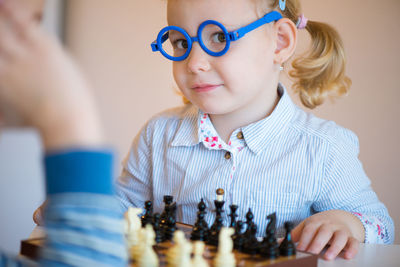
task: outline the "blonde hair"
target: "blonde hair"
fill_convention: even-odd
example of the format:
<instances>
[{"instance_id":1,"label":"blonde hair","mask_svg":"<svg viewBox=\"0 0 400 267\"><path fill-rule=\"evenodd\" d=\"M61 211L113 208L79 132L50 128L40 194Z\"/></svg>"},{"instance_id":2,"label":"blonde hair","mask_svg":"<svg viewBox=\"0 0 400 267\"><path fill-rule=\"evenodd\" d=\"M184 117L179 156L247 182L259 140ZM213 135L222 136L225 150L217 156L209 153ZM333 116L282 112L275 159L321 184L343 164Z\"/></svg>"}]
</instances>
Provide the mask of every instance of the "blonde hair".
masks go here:
<instances>
[{"instance_id":1,"label":"blonde hair","mask_svg":"<svg viewBox=\"0 0 400 267\"><path fill-rule=\"evenodd\" d=\"M307 24L305 29L310 33L312 43L310 49L300 56L292 61L292 65L293 69L288 73L295 81L293 85L295 92L299 94L300 99L304 106L312 109L321 104L329 97L339 97L347 94L352 83L350 78L345 75L346 59L343 43L339 34L333 27L325 23L308 20ZM281 11L279 7L279 0L258 0L258 2L264 9L280 11L284 17L289 18L292 22L296 24L301 13L301 6L299 0L286 0L286 10ZM184 104L190 103L189 99L182 95ZM267 10L263 10L264 14Z\"/></svg>"},{"instance_id":2,"label":"blonde hair","mask_svg":"<svg viewBox=\"0 0 400 267\"><path fill-rule=\"evenodd\" d=\"M293 69L288 74L295 79L293 86L296 93L298 93L302 103L307 107L312 109L321 104L329 97L339 97L347 94L352 83L350 78L345 75L346 58L343 43L337 31L331 26L325 23L308 20L306 28L310 35L312 44L309 50L299 57L293 60L292 65ZM299 0L287 0L285 10L281 12L283 16L288 18L296 24L298 19L301 14L301 8ZM279 10L279 0L268 0L269 9Z\"/></svg>"}]
</instances>

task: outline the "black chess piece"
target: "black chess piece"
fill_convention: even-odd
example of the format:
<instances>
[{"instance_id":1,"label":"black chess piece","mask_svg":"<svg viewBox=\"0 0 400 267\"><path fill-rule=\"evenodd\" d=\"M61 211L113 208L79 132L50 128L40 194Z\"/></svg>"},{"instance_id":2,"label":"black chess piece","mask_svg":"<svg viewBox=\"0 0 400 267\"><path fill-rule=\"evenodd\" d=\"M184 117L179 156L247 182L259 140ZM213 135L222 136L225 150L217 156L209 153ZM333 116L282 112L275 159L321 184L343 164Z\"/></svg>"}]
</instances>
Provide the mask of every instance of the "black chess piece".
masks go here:
<instances>
[{"instance_id":1,"label":"black chess piece","mask_svg":"<svg viewBox=\"0 0 400 267\"><path fill-rule=\"evenodd\" d=\"M235 231L234 235L232 237L234 244L234 249L239 250L237 251L242 251L244 242L244 235L242 231L244 224L244 222L240 220L236 223Z\"/></svg>"},{"instance_id":2,"label":"black chess piece","mask_svg":"<svg viewBox=\"0 0 400 267\"><path fill-rule=\"evenodd\" d=\"M163 233L163 241L170 240L172 239L172 236L170 236L176 229L176 203L173 203L173 196L167 195L165 195L163 200L165 204L164 210L161 215L160 218L160 227Z\"/></svg>"},{"instance_id":3,"label":"black chess piece","mask_svg":"<svg viewBox=\"0 0 400 267\"><path fill-rule=\"evenodd\" d=\"M205 213L206 205L204 202L203 198L202 198L198 205L197 220L193 227L193 228L190 239L193 240L208 241L208 237L209 231L208 225L204 218L206 213L206 211Z\"/></svg>"},{"instance_id":4,"label":"black chess piece","mask_svg":"<svg viewBox=\"0 0 400 267\"><path fill-rule=\"evenodd\" d=\"M252 223L249 230L248 228L246 232L247 234L244 239L244 242L242 250L245 253L252 255L256 255L260 250L260 243L257 238L256 236L257 230L257 225L253 223L253 225Z\"/></svg>"},{"instance_id":5,"label":"black chess piece","mask_svg":"<svg viewBox=\"0 0 400 267\"><path fill-rule=\"evenodd\" d=\"M285 222L284 226L286 231L286 234L284 239L280 245L279 247L280 255L285 256L291 256L296 254L296 248L294 243L292 240L291 235L291 231L293 228L293 224L290 222Z\"/></svg>"},{"instance_id":6,"label":"black chess piece","mask_svg":"<svg viewBox=\"0 0 400 267\"><path fill-rule=\"evenodd\" d=\"M253 234L251 233L252 225L255 223L253 222L254 216L252 212L250 207L248 211L246 214L246 230L244 234L246 239L247 238L249 237Z\"/></svg>"},{"instance_id":7,"label":"black chess piece","mask_svg":"<svg viewBox=\"0 0 400 267\"><path fill-rule=\"evenodd\" d=\"M267 258L268 259L274 259L279 257L279 246L276 237L276 213L273 213L267 216L267 220L269 220L266 230L266 237L264 237L260 250L261 255Z\"/></svg>"},{"instance_id":8,"label":"black chess piece","mask_svg":"<svg viewBox=\"0 0 400 267\"><path fill-rule=\"evenodd\" d=\"M231 211L230 215L229 213L230 219L230 227L235 228L236 226L236 217L238 217L238 214L237 216L236 212L238 208L238 206L233 204L229 206Z\"/></svg>"},{"instance_id":9,"label":"black chess piece","mask_svg":"<svg viewBox=\"0 0 400 267\"><path fill-rule=\"evenodd\" d=\"M142 227L145 227L146 224L151 223L152 223L153 209L153 205L151 200L145 202L145 211L144 215L141 216L141 219Z\"/></svg>"},{"instance_id":10,"label":"black chess piece","mask_svg":"<svg viewBox=\"0 0 400 267\"><path fill-rule=\"evenodd\" d=\"M161 224L164 224L169 212L170 212L170 207L173 201L173 196L168 195L164 195L163 199L165 206L164 204L164 209L162 213L160 218L161 220Z\"/></svg>"},{"instance_id":11,"label":"black chess piece","mask_svg":"<svg viewBox=\"0 0 400 267\"><path fill-rule=\"evenodd\" d=\"M163 240L166 241L171 241L173 237L174 232L177 230L176 225L176 220L175 216L172 211L172 213L169 214L167 219L166 220L166 225L164 229L164 233Z\"/></svg>"},{"instance_id":12,"label":"black chess piece","mask_svg":"<svg viewBox=\"0 0 400 267\"><path fill-rule=\"evenodd\" d=\"M159 243L163 241L163 232L160 226L160 215L159 213L155 213L152 218L152 223L155 234L156 235L155 238L156 243Z\"/></svg>"},{"instance_id":13,"label":"black chess piece","mask_svg":"<svg viewBox=\"0 0 400 267\"><path fill-rule=\"evenodd\" d=\"M216 216L215 220L214 222L210 229L209 233L208 244L216 246L218 246L219 236L220 231L223 226L223 220L222 216L223 210L223 206L225 202L223 199L224 190L219 188L216 192L217 194L217 198L214 202L216 209L215 208Z\"/></svg>"}]
</instances>

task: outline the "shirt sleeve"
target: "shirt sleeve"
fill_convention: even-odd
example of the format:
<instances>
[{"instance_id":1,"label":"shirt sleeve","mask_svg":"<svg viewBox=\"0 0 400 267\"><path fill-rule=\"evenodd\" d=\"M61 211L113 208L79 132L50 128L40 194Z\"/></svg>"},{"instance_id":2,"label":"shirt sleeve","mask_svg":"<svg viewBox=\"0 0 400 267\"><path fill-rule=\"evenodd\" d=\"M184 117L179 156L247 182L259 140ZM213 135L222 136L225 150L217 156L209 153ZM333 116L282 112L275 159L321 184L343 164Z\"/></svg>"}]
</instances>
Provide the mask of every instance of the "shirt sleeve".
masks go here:
<instances>
[{"instance_id":1,"label":"shirt sleeve","mask_svg":"<svg viewBox=\"0 0 400 267\"><path fill-rule=\"evenodd\" d=\"M355 134L346 129L338 128L330 141L330 148L324 168L324 175L323 179L317 200L313 204L312 208L316 212L324 211L334 209L338 209L347 211L357 216L363 224L365 229L365 243L378 243L391 244L394 240L394 223L383 203L379 201L378 197L371 187L371 182L364 172L363 167L358 158L359 150L358 139Z\"/></svg>"},{"instance_id":2,"label":"shirt sleeve","mask_svg":"<svg viewBox=\"0 0 400 267\"><path fill-rule=\"evenodd\" d=\"M46 182L48 203L45 212L45 227L47 235L46 245L41 253L40 264L46 266L63 266L67 265L78 266L127 266L127 252L124 244L123 229L123 216L112 189L112 153L104 151L72 150L74 151L62 151L47 155L45 159Z\"/></svg>"},{"instance_id":3,"label":"shirt sleeve","mask_svg":"<svg viewBox=\"0 0 400 267\"><path fill-rule=\"evenodd\" d=\"M129 206L138 207L144 207L144 200L152 200L152 193L151 186L152 177L151 134L151 128L147 123L144 127L134 139L129 153L123 162L123 170L116 183L116 193L123 210L127 210Z\"/></svg>"}]
</instances>

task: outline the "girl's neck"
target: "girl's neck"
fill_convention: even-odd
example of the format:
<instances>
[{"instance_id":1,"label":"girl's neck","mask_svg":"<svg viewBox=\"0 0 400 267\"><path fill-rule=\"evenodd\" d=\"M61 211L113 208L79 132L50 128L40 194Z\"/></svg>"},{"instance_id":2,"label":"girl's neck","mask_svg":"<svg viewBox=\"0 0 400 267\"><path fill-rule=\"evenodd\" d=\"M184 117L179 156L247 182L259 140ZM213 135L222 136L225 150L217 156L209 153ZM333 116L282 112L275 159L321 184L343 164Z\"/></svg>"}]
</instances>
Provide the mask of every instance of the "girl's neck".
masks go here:
<instances>
[{"instance_id":1,"label":"girl's neck","mask_svg":"<svg viewBox=\"0 0 400 267\"><path fill-rule=\"evenodd\" d=\"M265 97L260 97L256 100L260 105L248 105L233 111L229 113L223 114L209 114L209 116L220 138L222 138L228 144L231 134L237 129L243 127L263 119L270 115L273 111L278 103L280 98L278 94L277 90L272 90L270 94Z\"/></svg>"}]
</instances>

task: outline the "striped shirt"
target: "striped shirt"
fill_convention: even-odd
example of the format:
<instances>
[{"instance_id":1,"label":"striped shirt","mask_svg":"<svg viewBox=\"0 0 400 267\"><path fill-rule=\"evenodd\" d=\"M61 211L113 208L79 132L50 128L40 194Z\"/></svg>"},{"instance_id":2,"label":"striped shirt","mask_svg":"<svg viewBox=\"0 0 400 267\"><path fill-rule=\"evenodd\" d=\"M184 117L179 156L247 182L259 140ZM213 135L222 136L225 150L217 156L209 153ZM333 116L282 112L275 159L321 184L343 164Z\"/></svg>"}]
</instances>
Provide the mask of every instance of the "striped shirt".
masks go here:
<instances>
[{"instance_id":1,"label":"striped shirt","mask_svg":"<svg viewBox=\"0 0 400 267\"><path fill-rule=\"evenodd\" d=\"M112 168L113 156L109 151L95 150L87 150L82 148L65 151L59 151L46 155L45 161L46 179L46 187L48 202L45 213L45 226L47 238L46 243L41 252L40 262L36 262L20 257L13 256L0 252L0 266L123 266L127 266L128 257L123 234L123 217L113 193L112 180Z\"/></svg>"},{"instance_id":2,"label":"striped shirt","mask_svg":"<svg viewBox=\"0 0 400 267\"><path fill-rule=\"evenodd\" d=\"M221 140L207 115L193 105L187 105L165 111L155 116L146 124L135 138L130 151L123 164L123 171L117 182L117 194L124 208L131 206L143 207L146 200L153 200L154 212L163 212L163 195L173 195L177 205L177 221L189 224L195 224L198 202L203 198L207 206L206 220L210 226L214 221L214 204L216 188L225 189L223 218L226 226L229 222L229 205L234 204L238 205L238 219L244 220L249 207L254 215L254 221L258 226L258 236L264 235L267 223L266 216L276 211L277 217L277 232L280 237L284 235L284 221L291 221L296 225L315 213L333 209L339 209L351 212L361 220L366 230L365 243L394 243L394 224L385 207L377 198L358 158L359 146L356 135L330 121L323 120L303 111L293 103L283 86L279 85L280 100L271 115L259 121L237 129L232 134L228 144Z\"/></svg>"}]
</instances>

